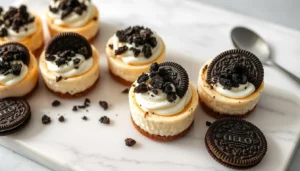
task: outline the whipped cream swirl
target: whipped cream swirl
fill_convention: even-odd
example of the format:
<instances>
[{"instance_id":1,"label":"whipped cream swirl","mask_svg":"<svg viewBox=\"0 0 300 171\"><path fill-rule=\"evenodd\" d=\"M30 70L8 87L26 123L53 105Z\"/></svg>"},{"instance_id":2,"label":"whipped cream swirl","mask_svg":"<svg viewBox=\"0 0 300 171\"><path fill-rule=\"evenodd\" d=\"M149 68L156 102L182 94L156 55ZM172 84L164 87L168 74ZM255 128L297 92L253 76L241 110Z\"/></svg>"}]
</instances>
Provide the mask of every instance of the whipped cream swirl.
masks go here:
<instances>
[{"instance_id":1,"label":"whipped cream swirl","mask_svg":"<svg viewBox=\"0 0 300 171\"><path fill-rule=\"evenodd\" d=\"M246 97L250 95L255 91L255 87L252 83L248 82L245 84L241 84L237 87L233 87L229 90L224 88L220 83L218 83L214 86L216 87L215 90L220 94L227 97L232 98L242 98Z\"/></svg>"},{"instance_id":2,"label":"whipped cream swirl","mask_svg":"<svg viewBox=\"0 0 300 171\"><path fill-rule=\"evenodd\" d=\"M57 55L53 55L56 59L52 61L47 61L46 59L47 68L58 76L67 77L71 77L81 75L91 69L93 65L93 58L85 59L85 57L81 54L77 54L73 57L71 58L74 60L70 60L65 63L66 64L60 65L58 66L55 61L58 57L59 58ZM78 59L81 61L77 64L75 64L74 59Z\"/></svg>"},{"instance_id":3,"label":"whipped cream swirl","mask_svg":"<svg viewBox=\"0 0 300 171\"><path fill-rule=\"evenodd\" d=\"M158 90L158 94L153 94L153 92L147 91L149 92L143 93L136 93L135 95L136 101L145 112L154 113L152 114L167 116L174 115L182 111L185 107L190 101L192 96L191 90L190 87L185 94L181 99L178 95L175 101L171 102L168 101L166 93L162 92L162 90ZM176 92L174 85L172 85L174 93L175 92Z\"/></svg>"},{"instance_id":4,"label":"whipped cream swirl","mask_svg":"<svg viewBox=\"0 0 300 171\"><path fill-rule=\"evenodd\" d=\"M86 9L81 12L83 13L79 14L73 11L68 15L66 17L62 17L63 13L64 15L64 10L59 9L59 5L61 2L61 0L52 0L50 3L50 8L57 10L56 12L49 10L48 15L49 17L53 19L55 25L65 26L72 27L79 27L83 26L90 21L93 17L95 13L96 9L95 10L96 7L92 4L90 0L77 0L81 3L84 3L86 7Z\"/></svg>"},{"instance_id":5,"label":"whipped cream swirl","mask_svg":"<svg viewBox=\"0 0 300 171\"><path fill-rule=\"evenodd\" d=\"M24 40L28 37L35 33L37 29L37 26L36 21L27 25L25 25L21 27L20 27L18 32L14 31L11 27L7 28L8 35L5 38L6 40L11 41L20 41Z\"/></svg>"},{"instance_id":6,"label":"whipped cream swirl","mask_svg":"<svg viewBox=\"0 0 300 171\"><path fill-rule=\"evenodd\" d=\"M17 75L14 74L10 72L9 74L0 74L0 87L1 85L8 86L12 86L22 81L26 76L28 72L28 67L21 61L13 61L12 64L21 64L21 70L19 74ZM0 60L1 61L2 61L1 57Z\"/></svg>"},{"instance_id":7,"label":"whipped cream swirl","mask_svg":"<svg viewBox=\"0 0 300 171\"><path fill-rule=\"evenodd\" d=\"M134 54L135 53L131 50L128 50L120 55L122 61L127 64L136 65L141 65L146 64L154 60L159 57L163 49L163 43L161 38L154 32L152 32L154 33L150 36L156 38L157 42L157 46L152 49L152 56L148 58L143 57L143 53L140 53L139 56L135 57ZM141 52L143 48L143 46L140 46L136 47L134 43L131 44L127 42L120 42L119 38L115 34L112 39L113 49L114 51L121 47L126 46L129 48L127 49L134 48L139 49Z\"/></svg>"}]
</instances>

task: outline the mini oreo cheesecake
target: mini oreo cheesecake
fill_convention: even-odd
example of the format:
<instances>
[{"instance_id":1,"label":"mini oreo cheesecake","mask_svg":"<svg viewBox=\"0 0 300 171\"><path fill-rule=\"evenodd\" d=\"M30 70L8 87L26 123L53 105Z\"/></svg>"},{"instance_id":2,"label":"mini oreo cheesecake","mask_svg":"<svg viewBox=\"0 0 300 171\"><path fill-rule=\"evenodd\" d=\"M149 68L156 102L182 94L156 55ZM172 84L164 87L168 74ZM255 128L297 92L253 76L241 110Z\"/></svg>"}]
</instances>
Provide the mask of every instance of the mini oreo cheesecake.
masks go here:
<instances>
[{"instance_id":1,"label":"mini oreo cheesecake","mask_svg":"<svg viewBox=\"0 0 300 171\"><path fill-rule=\"evenodd\" d=\"M76 33L63 33L59 34L52 39L48 45L46 49L42 54L40 58L40 68L41 72L44 82L49 89L57 95L61 97L78 97L84 95L91 90L96 83L99 77L99 55L97 50L93 46L89 44L88 40L82 36Z\"/></svg>"},{"instance_id":2,"label":"mini oreo cheesecake","mask_svg":"<svg viewBox=\"0 0 300 171\"><path fill-rule=\"evenodd\" d=\"M223 52L214 59L204 64L200 70L198 82L198 91L202 107L209 114L217 118L228 116L240 117L244 117L248 115L253 111L259 100L264 87L264 71L263 66L259 59L253 54L247 51L235 49Z\"/></svg>"},{"instance_id":3,"label":"mini oreo cheesecake","mask_svg":"<svg viewBox=\"0 0 300 171\"><path fill-rule=\"evenodd\" d=\"M10 42L5 44L0 45L0 99L12 97L22 97L32 92L37 84L38 76L38 67L36 59L34 55L23 45L19 43Z\"/></svg>"},{"instance_id":4,"label":"mini oreo cheesecake","mask_svg":"<svg viewBox=\"0 0 300 171\"><path fill-rule=\"evenodd\" d=\"M51 0L49 7L46 12L46 20L48 27L50 33L52 37L60 33L65 32L74 32L79 34L83 36L87 39L90 40L96 36L99 30L99 16L97 8L90 0Z\"/></svg>"},{"instance_id":5,"label":"mini oreo cheesecake","mask_svg":"<svg viewBox=\"0 0 300 171\"><path fill-rule=\"evenodd\" d=\"M8 8L10 9L4 10L0 6L0 44L11 42L18 42L24 45L31 51L35 54L38 54L38 51L43 48L44 39L43 36L43 28L41 20L38 16L28 11L27 7L25 5L21 5L19 8L13 7Z\"/></svg>"},{"instance_id":6,"label":"mini oreo cheesecake","mask_svg":"<svg viewBox=\"0 0 300 171\"><path fill-rule=\"evenodd\" d=\"M126 85L131 85L143 72L147 72L149 69L151 64L155 62L160 63L164 61L165 55L165 46L163 40L153 31L151 29L140 26L135 26L133 27L129 27L123 30L120 30L108 40L106 47L106 51L109 68L111 75L118 81Z\"/></svg>"},{"instance_id":7,"label":"mini oreo cheesecake","mask_svg":"<svg viewBox=\"0 0 300 171\"><path fill-rule=\"evenodd\" d=\"M151 139L159 141L170 141L184 136L190 129L194 120L195 115L195 111L198 105L198 96L196 88L190 83L188 75L184 68L178 64L171 62L166 62L161 64L153 63L151 66L149 73L143 73L132 85L129 92L129 100L132 122L135 128L143 135Z\"/></svg>"}]
</instances>

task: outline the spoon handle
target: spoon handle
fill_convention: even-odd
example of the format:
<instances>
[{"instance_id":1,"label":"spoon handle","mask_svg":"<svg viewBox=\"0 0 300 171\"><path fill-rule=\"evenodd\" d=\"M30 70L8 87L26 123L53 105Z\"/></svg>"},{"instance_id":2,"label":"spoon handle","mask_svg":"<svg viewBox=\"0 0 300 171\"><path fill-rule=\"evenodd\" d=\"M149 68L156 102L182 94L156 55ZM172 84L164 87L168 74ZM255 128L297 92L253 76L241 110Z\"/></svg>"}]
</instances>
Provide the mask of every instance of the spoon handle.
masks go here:
<instances>
[{"instance_id":1,"label":"spoon handle","mask_svg":"<svg viewBox=\"0 0 300 171\"><path fill-rule=\"evenodd\" d=\"M273 62L273 65L277 68L283 71L288 75L295 81L300 85L300 78L295 75L284 68L279 65L275 62Z\"/></svg>"}]
</instances>

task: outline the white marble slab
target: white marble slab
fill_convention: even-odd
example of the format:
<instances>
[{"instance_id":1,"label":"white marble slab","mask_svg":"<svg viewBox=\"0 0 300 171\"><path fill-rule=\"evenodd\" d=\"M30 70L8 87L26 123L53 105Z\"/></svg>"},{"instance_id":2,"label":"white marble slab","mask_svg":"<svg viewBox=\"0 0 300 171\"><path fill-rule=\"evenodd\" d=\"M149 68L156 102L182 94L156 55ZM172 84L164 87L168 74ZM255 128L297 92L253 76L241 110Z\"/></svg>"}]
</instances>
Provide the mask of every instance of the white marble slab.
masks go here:
<instances>
[{"instance_id":1,"label":"white marble slab","mask_svg":"<svg viewBox=\"0 0 300 171\"><path fill-rule=\"evenodd\" d=\"M227 170L212 159L206 151L203 140L206 129L205 122L214 120L205 115L199 107L194 127L186 137L180 140L168 143L160 143L152 141L140 135L130 123L127 96L120 93L125 87L113 81L107 71L107 65L104 52L104 46L109 37L118 29L135 24L140 24L148 26L157 31L163 38L167 46L167 59L181 63L187 70L193 83L197 81L198 71L203 62L232 47L229 37L229 32L234 25L243 25L253 28L263 36L277 50L273 53L278 62L300 77L299 60L298 55L300 51L298 41L300 37L300 33L278 26L210 7L191 1L166 1L116 0L112 1L94 0L101 12L101 31L99 39L95 40L95 45L101 53L101 80L93 93L87 96L92 100L92 107L85 111L75 113L71 111L73 105L82 103L84 98L71 100L61 100L63 105L55 109L51 107L51 102L57 98L47 91L41 82L39 88L30 100L33 116L31 121L27 128L17 134L0 139L1 144L54 170L96 171L101 170L164 170L168 169L177 170ZM300 110L299 87L281 73L271 68L265 67L265 80L268 85L256 111L247 119L260 127L267 137L269 149L264 161L252 170L265 170L280 171L285 170L296 146L300 129ZM48 0L33 1L21 0L43 17ZM129 148L124 145L124 140L127 136L137 140L138 144L133 148ZM104 112L98 105L98 100L107 100L111 105L109 110ZM97 120L104 115L109 116L112 120L112 125L102 125ZM54 121L46 126L41 124L41 117L45 114L50 115ZM57 122L58 114L64 115L67 119L66 123ZM80 118L85 115L90 119L86 122Z\"/></svg>"}]
</instances>

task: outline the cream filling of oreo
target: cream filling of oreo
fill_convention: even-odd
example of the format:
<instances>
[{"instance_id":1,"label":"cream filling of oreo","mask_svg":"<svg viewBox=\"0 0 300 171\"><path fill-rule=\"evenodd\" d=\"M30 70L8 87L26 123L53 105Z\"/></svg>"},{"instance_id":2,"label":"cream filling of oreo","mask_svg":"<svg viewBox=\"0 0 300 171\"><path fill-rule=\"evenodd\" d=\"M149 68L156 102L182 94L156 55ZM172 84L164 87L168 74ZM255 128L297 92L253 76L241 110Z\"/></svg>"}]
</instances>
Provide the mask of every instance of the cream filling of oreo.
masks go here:
<instances>
[{"instance_id":1,"label":"cream filling of oreo","mask_svg":"<svg viewBox=\"0 0 300 171\"><path fill-rule=\"evenodd\" d=\"M81 75L91 69L93 65L93 59L91 56L89 59L85 59L85 57L81 54L76 54L72 59L71 61L67 61L67 64L57 66L54 59L54 61L46 61L47 67L47 68L58 76L67 77L69 77ZM80 59L80 63L75 65L73 61L73 59L77 59L75 58ZM53 55L57 58L58 58L57 55ZM78 67L76 70L75 66L79 66Z\"/></svg>"},{"instance_id":2,"label":"cream filling of oreo","mask_svg":"<svg viewBox=\"0 0 300 171\"><path fill-rule=\"evenodd\" d=\"M148 58L146 58L143 54L143 53L140 53L139 56L135 57L133 51L130 50L131 47L141 50L141 52L142 52L143 46L140 46L136 47L134 43L130 44L131 43L120 42L118 36L117 38L116 33L113 37L113 45L114 51L118 49L120 47L122 47L126 45L128 48L128 50L120 55L117 56L121 56L121 60L125 63L127 64L138 65L142 65L150 62L154 60L159 57L163 49L163 43L161 38L154 32L153 31L153 35L150 37L155 37L157 41L157 43L156 47L152 49L152 56Z\"/></svg>"},{"instance_id":3,"label":"cream filling of oreo","mask_svg":"<svg viewBox=\"0 0 300 171\"><path fill-rule=\"evenodd\" d=\"M23 80L26 76L28 72L28 67L21 61L15 61L11 63L16 64L21 64L22 66L22 67L21 71L19 75L14 75L11 73L6 75L0 74L0 84L6 86L11 86L16 84Z\"/></svg>"},{"instance_id":4,"label":"cream filling of oreo","mask_svg":"<svg viewBox=\"0 0 300 171\"><path fill-rule=\"evenodd\" d=\"M93 17L96 10L95 9L96 7L88 0L81 0L81 2L85 2L84 3L87 7L87 9L83 11L84 12L80 15L74 12L73 12L63 19L61 19L62 12L64 11L60 10L56 13L54 13L49 10L49 14L48 12L49 17L53 19L55 25L65 25L69 27L80 27L84 25L89 22L92 17ZM60 2L60 1L51 0L50 5L53 8L57 8Z\"/></svg>"},{"instance_id":5,"label":"cream filling of oreo","mask_svg":"<svg viewBox=\"0 0 300 171\"><path fill-rule=\"evenodd\" d=\"M182 111L189 102L190 102L192 95L190 88L189 89L181 99L178 95L174 102L169 102L167 99L167 94L162 92L161 90L158 90L158 94L156 95L149 91L145 93L136 93L135 95L136 101L144 111L158 115L168 116L176 114ZM175 90L174 85L172 85L173 89L174 92Z\"/></svg>"},{"instance_id":6,"label":"cream filling of oreo","mask_svg":"<svg viewBox=\"0 0 300 171\"><path fill-rule=\"evenodd\" d=\"M218 93L224 96L231 98L242 98L246 97L250 95L255 91L255 87L252 83L248 82L245 84L240 84L239 87L232 87L229 91L228 89L224 89L224 87L219 83L216 84L215 89Z\"/></svg>"},{"instance_id":7,"label":"cream filling of oreo","mask_svg":"<svg viewBox=\"0 0 300 171\"><path fill-rule=\"evenodd\" d=\"M37 30L37 26L36 19L34 22L24 25L21 27L20 27L18 32L15 31L11 28L13 27L6 28L8 33L8 36L5 37L6 40L11 41L20 41L24 40L28 37L35 33ZM34 16L30 15L30 18Z\"/></svg>"}]
</instances>

